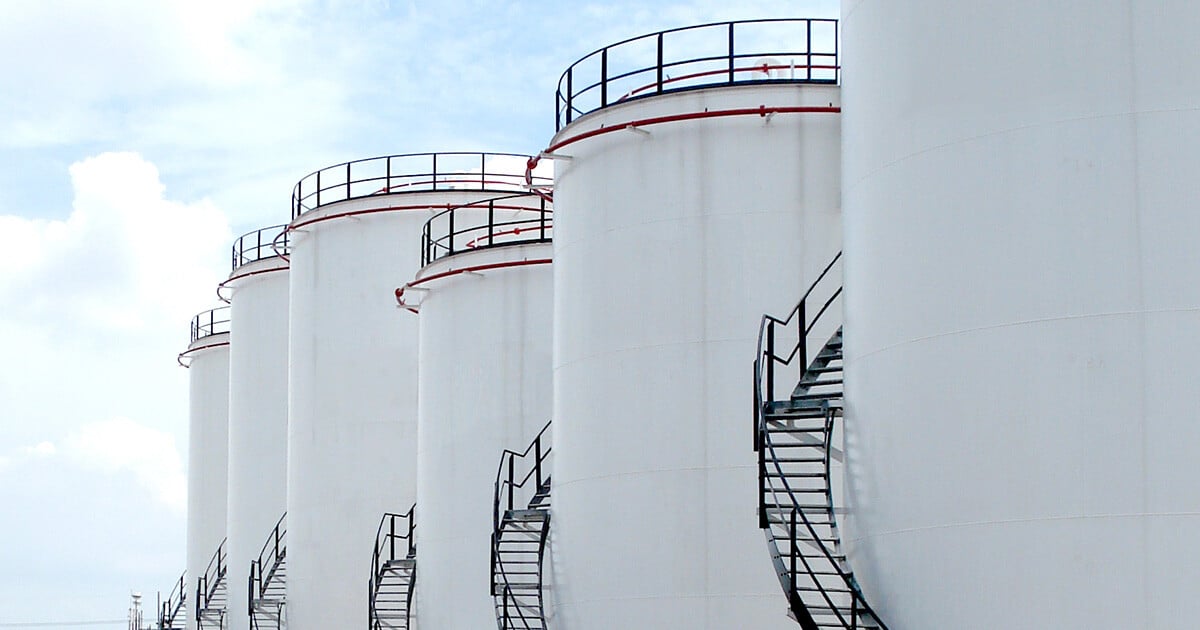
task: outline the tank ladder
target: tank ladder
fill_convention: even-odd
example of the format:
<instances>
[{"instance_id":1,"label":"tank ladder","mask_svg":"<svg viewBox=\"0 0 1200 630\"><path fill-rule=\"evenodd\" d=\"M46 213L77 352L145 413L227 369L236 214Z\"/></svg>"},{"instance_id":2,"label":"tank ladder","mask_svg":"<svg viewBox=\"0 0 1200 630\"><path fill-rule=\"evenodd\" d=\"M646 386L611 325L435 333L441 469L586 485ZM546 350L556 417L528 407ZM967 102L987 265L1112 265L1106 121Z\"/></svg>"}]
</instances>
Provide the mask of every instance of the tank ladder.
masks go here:
<instances>
[{"instance_id":1,"label":"tank ladder","mask_svg":"<svg viewBox=\"0 0 1200 630\"><path fill-rule=\"evenodd\" d=\"M251 561L249 580L249 590L248 610L250 626L253 630L283 630L286 626L285 618L286 568L286 512L273 529L256 560Z\"/></svg>"},{"instance_id":2,"label":"tank ladder","mask_svg":"<svg viewBox=\"0 0 1200 630\"><path fill-rule=\"evenodd\" d=\"M505 449L496 477L493 510L492 561L491 587L499 630L543 630L547 629L543 593L544 558L550 529L550 504L551 484L548 459L551 453L549 430L549 422L521 453ZM529 495L528 501L520 500Z\"/></svg>"},{"instance_id":3,"label":"tank ladder","mask_svg":"<svg viewBox=\"0 0 1200 630\"><path fill-rule=\"evenodd\" d=\"M196 607L197 628L201 630L224 630L227 601L227 589L226 576L227 572L226 555L226 541L223 539L205 571L204 575L200 576L197 586Z\"/></svg>"},{"instance_id":4,"label":"tank ladder","mask_svg":"<svg viewBox=\"0 0 1200 630\"><path fill-rule=\"evenodd\" d=\"M172 590L165 601L159 595L158 608L158 630L183 630L186 625L187 598L186 593L186 572L176 582Z\"/></svg>"},{"instance_id":5,"label":"tank ladder","mask_svg":"<svg viewBox=\"0 0 1200 630\"><path fill-rule=\"evenodd\" d=\"M759 500L759 525L764 531L772 561L788 602L789 615L805 630L847 629L887 630L872 612L853 576L842 549L834 505L832 461L836 451L833 445L835 424L842 414L842 332L834 306L842 292L839 252L785 319L764 315L759 332L759 351L754 364L755 398L755 446L758 456ZM799 369L795 389L778 396L775 390L775 368L789 365ZM794 345L777 352L777 339L789 333L796 335ZM809 340L827 339L815 355L808 354Z\"/></svg>"},{"instance_id":6,"label":"tank ladder","mask_svg":"<svg viewBox=\"0 0 1200 630\"><path fill-rule=\"evenodd\" d=\"M377 533L372 560L372 570L368 591L368 610L369 630L406 630L412 627L412 613L417 564L415 538L415 505L403 514L386 513L381 520Z\"/></svg>"}]
</instances>

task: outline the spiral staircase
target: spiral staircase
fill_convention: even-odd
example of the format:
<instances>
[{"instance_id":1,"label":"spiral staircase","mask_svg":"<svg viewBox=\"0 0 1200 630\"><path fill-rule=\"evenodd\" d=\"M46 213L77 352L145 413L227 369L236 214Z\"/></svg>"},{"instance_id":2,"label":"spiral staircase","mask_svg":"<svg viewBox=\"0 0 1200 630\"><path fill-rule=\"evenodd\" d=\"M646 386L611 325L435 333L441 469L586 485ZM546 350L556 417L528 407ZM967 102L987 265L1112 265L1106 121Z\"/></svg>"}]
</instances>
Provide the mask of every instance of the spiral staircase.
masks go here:
<instances>
[{"instance_id":1,"label":"spiral staircase","mask_svg":"<svg viewBox=\"0 0 1200 630\"><path fill-rule=\"evenodd\" d=\"M196 611L197 629L202 630L224 630L227 604L227 586L226 541L223 540L211 560L204 573L198 580L196 602Z\"/></svg>"},{"instance_id":2,"label":"spiral staircase","mask_svg":"<svg viewBox=\"0 0 1200 630\"><path fill-rule=\"evenodd\" d=\"M766 534L770 555L788 603L789 614L805 630L886 630L886 625L876 617L855 580L842 548L835 508L835 463L841 456L835 445L835 430L842 415L842 330L840 321L841 269L839 252L784 320L764 314L759 331L759 349L754 365L755 395L755 448L758 454L759 524ZM798 373L794 379L776 373L790 368ZM820 343L819 350L810 356L809 349ZM781 394L776 389L777 381L785 391Z\"/></svg>"},{"instance_id":3,"label":"spiral staircase","mask_svg":"<svg viewBox=\"0 0 1200 630\"><path fill-rule=\"evenodd\" d=\"M544 560L550 525L550 503L551 483L548 459L551 453L548 423L522 453L507 450L503 452L495 483L492 546L492 574L491 585L499 630L543 630L547 628L543 595Z\"/></svg>"},{"instance_id":4,"label":"spiral staircase","mask_svg":"<svg viewBox=\"0 0 1200 630\"><path fill-rule=\"evenodd\" d=\"M256 560L252 560L249 577L249 598L248 613L252 630L283 630L286 626L285 618L286 568L286 512L273 529Z\"/></svg>"},{"instance_id":5,"label":"spiral staircase","mask_svg":"<svg viewBox=\"0 0 1200 630\"><path fill-rule=\"evenodd\" d=\"M412 618L413 598L416 580L415 505L403 514L388 513L384 515L378 528L372 560L372 571L369 583L369 630L407 630L414 626Z\"/></svg>"}]
</instances>

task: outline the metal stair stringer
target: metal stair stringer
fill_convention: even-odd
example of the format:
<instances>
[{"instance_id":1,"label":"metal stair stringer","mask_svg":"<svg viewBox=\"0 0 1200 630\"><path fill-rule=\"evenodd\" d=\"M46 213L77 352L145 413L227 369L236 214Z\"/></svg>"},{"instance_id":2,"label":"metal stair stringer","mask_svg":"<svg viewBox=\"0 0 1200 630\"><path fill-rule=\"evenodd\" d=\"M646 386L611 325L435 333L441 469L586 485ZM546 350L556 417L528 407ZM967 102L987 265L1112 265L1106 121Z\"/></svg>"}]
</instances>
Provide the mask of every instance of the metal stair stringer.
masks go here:
<instances>
[{"instance_id":1,"label":"metal stair stringer","mask_svg":"<svg viewBox=\"0 0 1200 630\"><path fill-rule=\"evenodd\" d=\"M775 570L787 598L789 615L805 630L887 630L865 600L843 552L834 503L833 469L835 424L842 414L842 329L833 314L841 294L840 252L820 275L785 320L765 315L759 330L759 351L754 364L755 436L759 475L759 525L764 531ZM797 370L794 388L781 394L776 391L776 369L786 366ZM795 334L796 342L783 357L776 350L776 338L789 331ZM809 341L825 340L816 355L808 355Z\"/></svg>"},{"instance_id":2,"label":"metal stair stringer","mask_svg":"<svg viewBox=\"0 0 1200 630\"><path fill-rule=\"evenodd\" d=\"M547 626L544 594L544 561L550 530L550 500L552 485L549 473L550 440L548 423L522 453L505 450L497 473L493 506L492 565L491 590L495 605L498 630L545 630ZM528 467L528 471L518 472L518 466ZM528 501L521 500L531 494Z\"/></svg>"},{"instance_id":3,"label":"metal stair stringer","mask_svg":"<svg viewBox=\"0 0 1200 630\"><path fill-rule=\"evenodd\" d=\"M385 513L378 529L372 559L372 572L368 587L368 610L369 630L407 630L412 627L413 598L416 581L417 561L415 538L415 504L404 514Z\"/></svg>"},{"instance_id":4,"label":"metal stair stringer","mask_svg":"<svg viewBox=\"0 0 1200 630\"><path fill-rule=\"evenodd\" d=\"M250 562L248 611L251 630L284 630L286 626L286 569L287 563L286 530L286 512L273 529L256 560Z\"/></svg>"},{"instance_id":5,"label":"metal stair stringer","mask_svg":"<svg viewBox=\"0 0 1200 630\"><path fill-rule=\"evenodd\" d=\"M158 607L158 630L182 630L186 627L187 605L186 572L176 582L165 602L159 594Z\"/></svg>"},{"instance_id":6,"label":"metal stair stringer","mask_svg":"<svg viewBox=\"0 0 1200 630\"><path fill-rule=\"evenodd\" d=\"M199 579L197 586L197 593L195 604L197 626L198 630L224 630L227 604L227 588L226 541L222 540L204 573Z\"/></svg>"}]
</instances>

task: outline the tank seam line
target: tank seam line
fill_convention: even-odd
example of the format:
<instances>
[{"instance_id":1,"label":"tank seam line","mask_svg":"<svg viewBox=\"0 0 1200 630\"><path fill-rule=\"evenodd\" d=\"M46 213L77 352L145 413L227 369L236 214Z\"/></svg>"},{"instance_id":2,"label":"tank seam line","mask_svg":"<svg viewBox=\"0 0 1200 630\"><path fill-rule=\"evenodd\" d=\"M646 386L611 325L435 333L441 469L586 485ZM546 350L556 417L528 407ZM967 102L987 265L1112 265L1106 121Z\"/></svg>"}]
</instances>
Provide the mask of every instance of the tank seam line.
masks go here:
<instances>
[{"instance_id":1,"label":"tank seam line","mask_svg":"<svg viewBox=\"0 0 1200 630\"><path fill-rule=\"evenodd\" d=\"M1113 119L1130 116L1200 111L1200 107L1182 107L1176 108L1151 109L1085 116L1068 117L1031 124L1003 128L976 135L968 136L924 148L883 164L844 186L847 190L857 188L862 182L913 158L955 146L967 144L988 138L1060 124L1094 120Z\"/></svg>"},{"instance_id":2,"label":"tank seam line","mask_svg":"<svg viewBox=\"0 0 1200 630\"><path fill-rule=\"evenodd\" d=\"M1130 315L1199 312L1200 307L1187 307L1185 308L1155 309L1148 309L1062 316L1039 318L973 327L918 337L894 344L859 355L848 355L851 360L865 358L918 342L981 331L1051 322L1113 317Z\"/></svg>"},{"instance_id":3,"label":"tank seam line","mask_svg":"<svg viewBox=\"0 0 1200 630\"><path fill-rule=\"evenodd\" d=\"M1095 519L1116 519L1146 517L1175 517L1200 516L1200 511L1182 511L1178 512L1148 512L1124 513L1085 514L1016 519L1008 519L985 521L969 521L965 522L898 529L869 536L857 537L855 541L863 541L872 538L902 534L946 529L975 527L989 525L1000 525Z\"/></svg>"}]
</instances>

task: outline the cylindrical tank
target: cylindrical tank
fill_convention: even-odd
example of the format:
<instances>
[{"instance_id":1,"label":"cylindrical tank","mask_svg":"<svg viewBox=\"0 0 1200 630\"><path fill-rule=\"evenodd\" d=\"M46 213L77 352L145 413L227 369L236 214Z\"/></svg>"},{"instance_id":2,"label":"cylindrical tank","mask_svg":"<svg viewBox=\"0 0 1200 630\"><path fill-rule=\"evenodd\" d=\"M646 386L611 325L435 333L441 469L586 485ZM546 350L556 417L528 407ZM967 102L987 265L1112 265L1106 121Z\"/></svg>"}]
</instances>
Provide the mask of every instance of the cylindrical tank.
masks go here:
<instances>
[{"instance_id":1,"label":"cylindrical tank","mask_svg":"<svg viewBox=\"0 0 1200 630\"><path fill-rule=\"evenodd\" d=\"M844 161L846 224L845 380L850 561L870 601L893 630L940 628L1171 628L1188 619L1200 581L1200 478L1193 463L1200 440L1200 398L1194 393L1200 344L1200 213L1196 213L1200 85L1194 34L1200 29L1200 4L1185 0L1074 3L859 0L844 3L846 90Z\"/></svg>"},{"instance_id":2,"label":"cylindrical tank","mask_svg":"<svg viewBox=\"0 0 1200 630\"><path fill-rule=\"evenodd\" d=\"M765 312L786 313L840 247L838 87L835 74L817 54L758 56L756 50L805 50L808 22L795 20L775 23L722 24L655 35L604 49L573 66L560 84L560 129L550 148L555 154L554 470L552 546L555 585L552 627L573 630L611 630L615 628L794 628L756 517L756 461L751 438L751 369L759 320ZM642 72L624 86L595 87L599 76L627 76L629 59L640 49ZM702 74L712 63L679 63L677 41L697 56L717 56L719 73ZM821 49L833 51L836 22L816 23ZM769 44L748 35L768 26L783 28L781 43ZM600 74L578 69L598 57ZM581 117L567 113L600 107ZM712 39L712 51L696 47Z\"/></svg>"},{"instance_id":3,"label":"cylindrical tank","mask_svg":"<svg viewBox=\"0 0 1200 630\"><path fill-rule=\"evenodd\" d=\"M405 511L416 499L417 380L418 322L406 313L399 313L393 296L397 278L411 278L421 266L421 228L434 212L480 199L480 195L519 191L524 183L525 156L441 153L376 158L326 168L303 179L295 188L291 243L291 342L288 519L288 623L292 630L364 627L367 622L367 581L375 533L382 513Z\"/></svg>"},{"instance_id":4,"label":"cylindrical tank","mask_svg":"<svg viewBox=\"0 0 1200 630\"><path fill-rule=\"evenodd\" d=\"M491 579L490 537L493 527L493 482L503 449L521 449L550 421L552 388L551 364L553 283L548 212L515 212L489 223L485 204L452 210L461 250L453 255L444 254L423 268L404 290L419 301L420 362L417 467L418 491L418 571L416 611L422 627L466 630L492 627L496 622L493 601L487 587ZM538 197L529 194L497 200L505 205L544 206ZM434 219L428 238L438 241L447 234L448 221Z\"/></svg>"},{"instance_id":5,"label":"cylindrical tank","mask_svg":"<svg viewBox=\"0 0 1200 630\"><path fill-rule=\"evenodd\" d=\"M286 509L287 477L289 272L282 241L273 247L273 243L286 226L279 225L256 230L237 239L232 248L232 272L220 290L231 302L233 347L230 355L229 424L228 591L227 629L250 630L248 577L251 561L257 559L263 544Z\"/></svg>"},{"instance_id":6,"label":"cylindrical tank","mask_svg":"<svg viewBox=\"0 0 1200 630\"><path fill-rule=\"evenodd\" d=\"M193 611L198 582L226 535L227 491L227 466L230 360L229 308L222 307L198 314L191 322L190 344L185 352L180 355L179 362L189 368L189 423L188 508L186 543L186 627L191 630L197 627Z\"/></svg>"}]
</instances>

